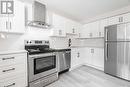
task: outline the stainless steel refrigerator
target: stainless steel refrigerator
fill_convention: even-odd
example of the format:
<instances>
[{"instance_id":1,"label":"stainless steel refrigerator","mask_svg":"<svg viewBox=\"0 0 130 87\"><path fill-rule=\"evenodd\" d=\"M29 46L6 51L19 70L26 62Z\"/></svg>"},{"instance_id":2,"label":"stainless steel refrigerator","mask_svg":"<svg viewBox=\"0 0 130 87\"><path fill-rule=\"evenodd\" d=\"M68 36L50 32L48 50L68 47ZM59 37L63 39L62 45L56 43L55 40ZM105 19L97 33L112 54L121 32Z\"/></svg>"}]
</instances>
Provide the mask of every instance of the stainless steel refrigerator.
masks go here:
<instances>
[{"instance_id":1,"label":"stainless steel refrigerator","mask_svg":"<svg viewBox=\"0 0 130 87\"><path fill-rule=\"evenodd\" d=\"M130 81L130 23L125 23L127 24L122 24L109 26L105 28L105 48L104 46L105 50L104 63L104 72L111 75L124 79Z\"/></svg>"}]
</instances>

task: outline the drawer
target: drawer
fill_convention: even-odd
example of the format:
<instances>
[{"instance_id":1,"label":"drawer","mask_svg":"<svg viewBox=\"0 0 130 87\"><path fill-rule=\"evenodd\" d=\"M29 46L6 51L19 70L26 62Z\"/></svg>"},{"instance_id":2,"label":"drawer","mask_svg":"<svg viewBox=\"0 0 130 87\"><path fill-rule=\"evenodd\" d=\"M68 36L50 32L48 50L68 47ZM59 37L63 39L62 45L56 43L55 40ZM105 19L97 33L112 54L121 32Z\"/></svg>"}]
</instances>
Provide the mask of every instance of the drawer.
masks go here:
<instances>
[{"instance_id":1,"label":"drawer","mask_svg":"<svg viewBox=\"0 0 130 87\"><path fill-rule=\"evenodd\" d=\"M12 78L4 79L0 80L0 87L26 87L27 85L27 78L26 77L21 75L22 76Z\"/></svg>"},{"instance_id":2,"label":"drawer","mask_svg":"<svg viewBox=\"0 0 130 87\"><path fill-rule=\"evenodd\" d=\"M21 64L19 63L23 64L21 63L26 63L27 59L27 53L22 53L24 54L19 54L5 55L0 55L0 66L5 66L15 64Z\"/></svg>"},{"instance_id":3,"label":"drawer","mask_svg":"<svg viewBox=\"0 0 130 87\"><path fill-rule=\"evenodd\" d=\"M5 78L6 78L17 75L19 73L26 73L27 71L27 64L21 64L17 65L12 65L4 67L0 67L0 79Z\"/></svg>"}]
</instances>

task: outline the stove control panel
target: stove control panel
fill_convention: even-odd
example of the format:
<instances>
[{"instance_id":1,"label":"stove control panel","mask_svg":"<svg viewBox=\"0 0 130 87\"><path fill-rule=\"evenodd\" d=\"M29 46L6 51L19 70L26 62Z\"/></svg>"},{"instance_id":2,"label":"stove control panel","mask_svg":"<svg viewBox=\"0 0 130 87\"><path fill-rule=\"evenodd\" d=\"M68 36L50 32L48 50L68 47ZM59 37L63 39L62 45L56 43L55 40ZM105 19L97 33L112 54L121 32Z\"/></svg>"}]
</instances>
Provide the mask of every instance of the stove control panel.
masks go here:
<instances>
[{"instance_id":1,"label":"stove control panel","mask_svg":"<svg viewBox=\"0 0 130 87\"><path fill-rule=\"evenodd\" d=\"M48 40L26 40L24 41L25 45L49 45L50 44Z\"/></svg>"}]
</instances>

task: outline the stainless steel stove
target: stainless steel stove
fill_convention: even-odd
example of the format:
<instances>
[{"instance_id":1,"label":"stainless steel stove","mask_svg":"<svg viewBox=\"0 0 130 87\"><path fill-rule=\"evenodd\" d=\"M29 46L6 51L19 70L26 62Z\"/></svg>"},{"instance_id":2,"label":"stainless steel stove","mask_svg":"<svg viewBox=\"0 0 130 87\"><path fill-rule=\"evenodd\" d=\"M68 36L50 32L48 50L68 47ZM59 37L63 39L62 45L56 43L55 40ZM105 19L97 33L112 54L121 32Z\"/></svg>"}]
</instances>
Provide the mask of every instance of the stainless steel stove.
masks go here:
<instances>
[{"instance_id":1,"label":"stainless steel stove","mask_svg":"<svg viewBox=\"0 0 130 87\"><path fill-rule=\"evenodd\" d=\"M44 87L44 86L53 82L57 80L58 78L58 61L55 51L56 50L50 49L49 45L49 41L41 40L26 40L25 43L25 48L28 52L28 65L29 69L28 73L29 77L29 87Z\"/></svg>"}]
</instances>

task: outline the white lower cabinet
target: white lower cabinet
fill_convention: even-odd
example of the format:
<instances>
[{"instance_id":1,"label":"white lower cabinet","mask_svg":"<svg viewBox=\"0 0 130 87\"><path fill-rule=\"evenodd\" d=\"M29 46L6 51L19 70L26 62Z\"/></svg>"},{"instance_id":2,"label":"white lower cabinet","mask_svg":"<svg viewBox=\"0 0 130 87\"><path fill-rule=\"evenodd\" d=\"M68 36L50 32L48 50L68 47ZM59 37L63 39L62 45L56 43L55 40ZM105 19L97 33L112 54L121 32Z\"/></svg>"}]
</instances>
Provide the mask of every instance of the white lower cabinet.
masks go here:
<instances>
[{"instance_id":1,"label":"white lower cabinet","mask_svg":"<svg viewBox=\"0 0 130 87\"><path fill-rule=\"evenodd\" d=\"M103 48L94 48L91 50L94 50L92 54L93 54L93 60L92 65L96 66L94 67L101 70L105 69L104 68L104 52Z\"/></svg>"},{"instance_id":2,"label":"white lower cabinet","mask_svg":"<svg viewBox=\"0 0 130 87\"><path fill-rule=\"evenodd\" d=\"M6 78L0 81L0 87L26 87L27 82L24 81L26 81L26 77L24 76L17 76L19 77L10 78Z\"/></svg>"},{"instance_id":3,"label":"white lower cabinet","mask_svg":"<svg viewBox=\"0 0 130 87\"><path fill-rule=\"evenodd\" d=\"M78 66L82 64L82 48L71 48L71 68L76 68L74 67Z\"/></svg>"},{"instance_id":4,"label":"white lower cabinet","mask_svg":"<svg viewBox=\"0 0 130 87\"><path fill-rule=\"evenodd\" d=\"M99 48L85 47L84 48L82 47L80 48L72 48L71 51L71 68L74 68L80 65L84 64L95 68L100 70L104 70L104 49L103 48Z\"/></svg>"},{"instance_id":5,"label":"white lower cabinet","mask_svg":"<svg viewBox=\"0 0 130 87\"><path fill-rule=\"evenodd\" d=\"M25 52L21 53L6 54L0 55L0 87L26 87L28 86L27 81L27 53Z\"/></svg>"},{"instance_id":6,"label":"white lower cabinet","mask_svg":"<svg viewBox=\"0 0 130 87\"><path fill-rule=\"evenodd\" d=\"M83 63L89 66L93 67L97 69L102 70L104 69L104 49L102 48L92 48L88 47L84 49L86 50L82 51L84 52L84 58L83 56L84 60L83 62L85 62Z\"/></svg>"}]
</instances>

